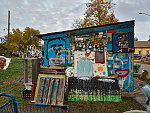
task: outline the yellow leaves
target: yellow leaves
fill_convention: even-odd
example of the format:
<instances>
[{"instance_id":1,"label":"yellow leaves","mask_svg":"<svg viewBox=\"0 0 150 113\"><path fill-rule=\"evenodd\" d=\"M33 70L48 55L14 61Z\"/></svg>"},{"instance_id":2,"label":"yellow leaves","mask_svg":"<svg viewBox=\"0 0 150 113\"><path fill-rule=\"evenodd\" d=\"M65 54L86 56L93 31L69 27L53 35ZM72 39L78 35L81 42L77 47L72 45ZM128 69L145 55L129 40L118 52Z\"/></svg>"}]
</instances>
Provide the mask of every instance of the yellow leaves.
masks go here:
<instances>
[{"instance_id":1,"label":"yellow leaves","mask_svg":"<svg viewBox=\"0 0 150 113\"><path fill-rule=\"evenodd\" d=\"M40 40L36 37L35 36L35 35L39 35L40 34L39 30L36 30L32 28L26 27L24 31L22 33L22 30L21 32L19 28L15 29L12 29L12 32L10 32L10 51L25 51L27 48L26 47L31 45L33 41L34 42L38 41ZM6 44L3 46L7 47L8 46L8 42L6 40ZM8 37L6 34L5 38L8 39Z\"/></svg>"},{"instance_id":2,"label":"yellow leaves","mask_svg":"<svg viewBox=\"0 0 150 113\"><path fill-rule=\"evenodd\" d=\"M113 11L112 7L113 5L112 0L91 0L91 2L90 2L85 6L87 6L86 11L84 14L85 16L83 23L84 24L81 24L82 27L86 27L98 25L102 25L107 23L111 23L118 22L118 19L116 19L114 14Z\"/></svg>"}]
</instances>

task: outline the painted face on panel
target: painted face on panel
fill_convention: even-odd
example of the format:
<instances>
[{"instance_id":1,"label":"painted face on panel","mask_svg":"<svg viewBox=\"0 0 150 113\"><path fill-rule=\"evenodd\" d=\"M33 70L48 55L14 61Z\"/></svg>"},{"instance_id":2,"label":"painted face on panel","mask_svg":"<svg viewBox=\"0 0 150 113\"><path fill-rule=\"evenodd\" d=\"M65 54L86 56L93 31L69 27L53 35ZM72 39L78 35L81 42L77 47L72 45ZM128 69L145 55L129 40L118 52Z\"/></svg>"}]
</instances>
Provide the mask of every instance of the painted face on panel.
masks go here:
<instances>
[{"instance_id":1,"label":"painted face on panel","mask_svg":"<svg viewBox=\"0 0 150 113\"><path fill-rule=\"evenodd\" d=\"M129 48L129 44L128 35L124 34L125 35L118 36L117 39L117 47L120 49Z\"/></svg>"},{"instance_id":2,"label":"painted face on panel","mask_svg":"<svg viewBox=\"0 0 150 113\"><path fill-rule=\"evenodd\" d=\"M59 37L61 38L55 38L48 41L47 48L48 48L47 51L47 61L50 66L58 65L64 63L65 63L65 61L66 57L65 59L67 51L66 48L66 42L63 38Z\"/></svg>"}]
</instances>

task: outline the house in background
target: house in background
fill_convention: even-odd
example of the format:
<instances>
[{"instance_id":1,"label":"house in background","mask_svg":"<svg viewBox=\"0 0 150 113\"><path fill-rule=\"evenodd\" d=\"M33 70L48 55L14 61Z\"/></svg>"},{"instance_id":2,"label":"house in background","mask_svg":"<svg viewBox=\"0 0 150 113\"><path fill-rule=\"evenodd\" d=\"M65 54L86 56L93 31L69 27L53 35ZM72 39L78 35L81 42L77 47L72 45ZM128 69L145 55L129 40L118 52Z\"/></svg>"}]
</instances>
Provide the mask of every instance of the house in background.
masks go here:
<instances>
[{"instance_id":1,"label":"house in background","mask_svg":"<svg viewBox=\"0 0 150 113\"><path fill-rule=\"evenodd\" d=\"M0 44L5 42L6 41L5 38L1 37L0 37Z\"/></svg>"},{"instance_id":2,"label":"house in background","mask_svg":"<svg viewBox=\"0 0 150 113\"><path fill-rule=\"evenodd\" d=\"M150 54L150 41L134 41L134 46L135 50L134 55L145 56L149 54Z\"/></svg>"}]
</instances>

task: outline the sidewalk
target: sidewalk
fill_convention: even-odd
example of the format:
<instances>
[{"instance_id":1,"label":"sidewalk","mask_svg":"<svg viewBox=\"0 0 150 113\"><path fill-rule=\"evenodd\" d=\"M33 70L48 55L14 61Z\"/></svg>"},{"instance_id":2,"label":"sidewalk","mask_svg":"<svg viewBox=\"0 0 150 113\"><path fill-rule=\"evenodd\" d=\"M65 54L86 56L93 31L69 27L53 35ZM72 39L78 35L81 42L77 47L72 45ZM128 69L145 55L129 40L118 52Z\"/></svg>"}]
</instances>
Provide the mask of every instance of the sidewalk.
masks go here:
<instances>
[{"instance_id":1,"label":"sidewalk","mask_svg":"<svg viewBox=\"0 0 150 113\"><path fill-rule=\"evenodd\" d=\"M140 89L139 83L140 84L141 84L145 85L146 83L145 82L138 79L134 78L134 90L136 97L135 95L135 100L140 103L140 104L146 108L146 104L144 95Z\"/></svg>"}]
</instances>

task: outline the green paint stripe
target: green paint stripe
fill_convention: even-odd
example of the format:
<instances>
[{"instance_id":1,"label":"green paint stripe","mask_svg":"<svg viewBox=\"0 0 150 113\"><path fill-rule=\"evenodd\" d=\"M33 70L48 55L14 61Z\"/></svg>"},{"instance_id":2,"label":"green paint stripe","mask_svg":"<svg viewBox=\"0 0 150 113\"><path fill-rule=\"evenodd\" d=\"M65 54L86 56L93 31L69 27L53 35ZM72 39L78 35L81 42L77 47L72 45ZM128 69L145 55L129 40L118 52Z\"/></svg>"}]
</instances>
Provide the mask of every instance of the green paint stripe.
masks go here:
<instances>
[{"instance_id":1,"label":"green paint stripe","mask_svg":"<svg viewBox=\"0 0 150 113\"><path fill-rule=\"evenodd\" d=\"M60 79L58 82L57 94L57 97L59 95L60 83Z\"/></svg>"},{"instance_id":2,"label":"green paint stripe","mask_svg":"<svg viewBox=\"0 0 150 113\"><path fill-rule=\"evenodd\" d=\"M122 102L121 95L68 95L68 101L103 101L118 102Z\"/></svg>"},{"instance_id":3,"label":"green paint stripe","mask_svg":"<svg viewBox=\"0 0 150 113\"><path fill-rule=\"evenodd\" d=\"M54 80L53 84L51 96L51 99L53 99L54 92L55 88L55 82Z\"/></svg>"}]
</instances>

